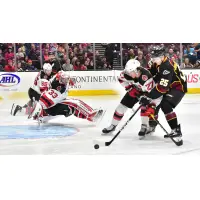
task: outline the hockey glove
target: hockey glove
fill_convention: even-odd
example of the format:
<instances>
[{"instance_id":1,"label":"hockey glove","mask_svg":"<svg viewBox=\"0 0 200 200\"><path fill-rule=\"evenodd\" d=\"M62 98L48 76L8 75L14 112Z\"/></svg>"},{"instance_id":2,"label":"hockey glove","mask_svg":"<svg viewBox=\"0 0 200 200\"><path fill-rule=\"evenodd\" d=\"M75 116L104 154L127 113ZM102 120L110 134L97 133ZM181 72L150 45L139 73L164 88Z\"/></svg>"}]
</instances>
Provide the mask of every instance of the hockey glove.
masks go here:
<instances>
[{"instance_id":1,"label":"hockey glove","mask_svg":"<svg viewBox=\"0 0 200 200\"><path fill-rule=\"evenodd\" d=\"M146 112L145 112L147 116L154 115L155 113L156 108L155 104L149 104L147 107Z\"/></svg>"},{"instance_id":2,"label":"hockey glove","mask_svg":"<svg viewBox=\"0 0 200 200\"><path fill-rule=\"evenodd\" d=\"M149 105L152 100L152 99L146 96L141 96L140 99L139 104L141 104L145 106Z\"/></svg>"}]
</instances>

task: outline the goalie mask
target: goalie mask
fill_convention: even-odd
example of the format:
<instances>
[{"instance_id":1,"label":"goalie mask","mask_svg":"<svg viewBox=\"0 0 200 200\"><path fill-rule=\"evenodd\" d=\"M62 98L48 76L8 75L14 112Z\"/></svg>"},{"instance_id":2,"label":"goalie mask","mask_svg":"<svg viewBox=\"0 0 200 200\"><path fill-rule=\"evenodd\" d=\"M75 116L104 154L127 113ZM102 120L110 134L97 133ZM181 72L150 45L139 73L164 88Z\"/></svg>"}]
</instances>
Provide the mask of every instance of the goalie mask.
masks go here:
<instances>
[{"instance_id":1,"label":"goalie mask","mask_svg":"<svg viewBox=\"0 0 200 200\"><path fill-rule=\"evenodd\" d=\"M58 79L60 84L64 84L65 85L69 84L70 78L70 76L68 72L60 71L57 76L57 80Z\"/></svg>"},{"instance_id":2,"label":"goalie mask","mask_svg":"<svg viewBox=\"0 0 200 200\"><path fill-rule=\"evenodd\" d=\"M44 73L49 76L50 76L50 75L52 71L52 65L48 63L45 63L43 66Z\"/></svg>"},{"instance_id":3,"label":"goalie mask","mask_svg":"<svg viewBox=\"0 0 200 200\"><path fill-rule=\"evenodd\" d=\"M130 60L126 63L126 64L125 68L124 73L132 77L133 78L138 77L138 70L140 66L141 68L140 62L138 60L132 59Z\"/></svg>"}]
</instances>

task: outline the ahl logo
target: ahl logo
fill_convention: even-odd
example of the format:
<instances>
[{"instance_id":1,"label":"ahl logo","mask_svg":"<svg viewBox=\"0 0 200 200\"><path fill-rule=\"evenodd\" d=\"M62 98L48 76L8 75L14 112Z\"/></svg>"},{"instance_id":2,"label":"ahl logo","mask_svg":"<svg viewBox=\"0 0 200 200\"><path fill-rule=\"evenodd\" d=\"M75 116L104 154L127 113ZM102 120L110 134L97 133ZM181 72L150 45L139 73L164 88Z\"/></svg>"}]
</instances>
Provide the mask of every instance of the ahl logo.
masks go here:
<instances>
[{"instance_id":1,"label":"ahl logo","mask_svg":"<svg viewBox=\"0 0 200 200\"><path fill-rule=\"evenodd\" d=\"M20 77L14 74L8 73L3 73L5 74L0 74L0 86L3 87L11 87L16 85L20 83Z\"/></svg>"}]
</instances>

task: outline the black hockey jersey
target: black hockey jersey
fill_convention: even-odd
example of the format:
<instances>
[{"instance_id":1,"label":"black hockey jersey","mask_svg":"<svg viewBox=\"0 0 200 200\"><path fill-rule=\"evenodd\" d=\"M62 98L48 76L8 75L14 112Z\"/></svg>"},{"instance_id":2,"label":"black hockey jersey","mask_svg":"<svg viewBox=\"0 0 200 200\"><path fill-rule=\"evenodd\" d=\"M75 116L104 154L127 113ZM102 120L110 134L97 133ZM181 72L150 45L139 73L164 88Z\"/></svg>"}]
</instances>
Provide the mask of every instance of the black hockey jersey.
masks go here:
<instances>
[{"instance_id":1,"label":"black hockey jersey","mask_svg":"<svg viewBox=\"0 0 200 200\"><path fill-rule=\"evenodd\" d=\"M59 81L59 74L56 74L51 81L51 89L54 89L58 91L62 94L66 92L67 88L67 86L63 84L62 85Z\"/></svg>"},{"instance_id":2,"label":"black hockey jersey","mask_svg":"<svg viewBox=\"0 0 200 200\"><path fill-rule=\"evenodd\" d=\"M179 68L177 64L174 62L170 61L168 57L165 57L161 64L159 65L154 64L150 70L153 76L154 76L154 80L156 83L156 87L150 92L149 96L154 99L155 99L161 96L166 93L171 89L169 88L173 88L180 91L185 92L183 93L187 92L187 81L186 77Z\"/></svg>"}]
</instances>

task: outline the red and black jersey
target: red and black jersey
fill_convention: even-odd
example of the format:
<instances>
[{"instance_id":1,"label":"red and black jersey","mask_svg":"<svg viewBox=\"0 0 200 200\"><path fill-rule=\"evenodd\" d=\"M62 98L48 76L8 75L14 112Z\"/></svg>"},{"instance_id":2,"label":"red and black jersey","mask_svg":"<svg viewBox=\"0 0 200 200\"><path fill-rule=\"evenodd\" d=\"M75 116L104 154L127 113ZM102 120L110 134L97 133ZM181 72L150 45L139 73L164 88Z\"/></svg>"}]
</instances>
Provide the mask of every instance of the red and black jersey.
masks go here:
<instances>
[{"instance_id":1,"label":"red and black jersey","mask_svg":"<svg viewBox=\"0 0 200 200\"><path fill-rule=\"evenodd\" d=\"M38 80L41 79L45 79L49 81L53 76L54 75L53 72L48 76L49 75L45 74L46 73L42 70L41 70L36 77L34 81L34 85L37 86L38 84Z\"/></svg>"},{"instance_id":2,"label":"red and black jersey","mask_svg":"<svg viewBox=\"0 0 200 200\"><path fill-rule=\"evenodd\" d=\"M184 93L187 92L187 82L186 78L180 70L177 64L171 61L170 61L168 57L165 57L161 64L158 67L155 63L153 66L151 70L150 70L153 76L154 74L154 80L156 83L156 87L150 92L149 97L152 97L150 98L155 99L163 95L169 91L171 87L172 88L184 92Z\"/></svg>"},{"instance_id":3,"label":"red and black jersey","mask_svg":"<svg viewBox=\"0 0 200 200\"><path fill-rule=\"evenodd\" d=\"M124 69L123 73L122 71L119 78L118 76L118 81L119 81L121 85L127 89L130 88L130 85L133 85L140 91L146 92L147 91L149 92L152 88L154 85L153 79L151 74L150 71L142 67L140 67L139 66L138 71L140 71L140 76L137 78L133 78L127 74L126 73Z\"/></svg>"},{"instance_id":4,"label":"red and black jersey","mask_svg":"<svg viewBox=\"0 0 200 200\"><path fill-rule=\"evenodd\" d=\"M59 81L59 77L58 79L57 74L51 81L51 89L54 89L58 91L62 94L67 90L67 86L63 84L62 85Z\"/></svg>"}]
</instances>

